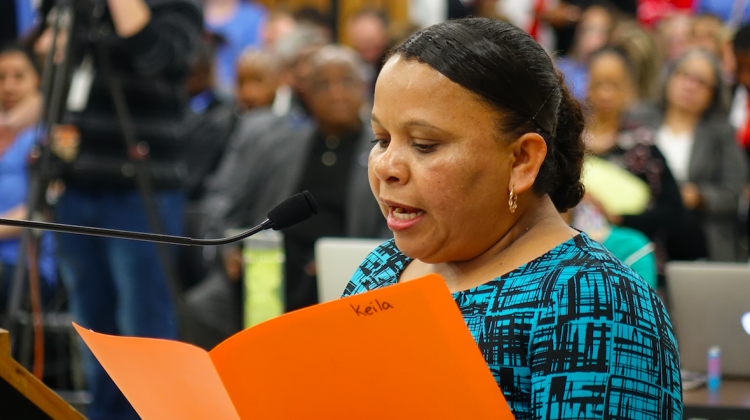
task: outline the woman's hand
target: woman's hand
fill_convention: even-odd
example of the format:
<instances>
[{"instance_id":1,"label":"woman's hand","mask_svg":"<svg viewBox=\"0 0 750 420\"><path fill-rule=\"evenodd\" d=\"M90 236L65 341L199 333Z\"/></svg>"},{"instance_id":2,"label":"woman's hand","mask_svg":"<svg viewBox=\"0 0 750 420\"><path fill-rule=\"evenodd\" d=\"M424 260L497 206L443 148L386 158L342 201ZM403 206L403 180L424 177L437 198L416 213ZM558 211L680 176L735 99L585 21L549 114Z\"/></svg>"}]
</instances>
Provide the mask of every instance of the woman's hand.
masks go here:
<instances>
[{"instance_id":1,"label":"woman's hand","mask_svg":"<svg viewBox=\"0 0 750 420\"><path fill-rule=\"evenodd\" d=\"M701 207L703 203L703 198L697 185L690 183L685 183L681 188L681 194L684 206L688 209L693 210L697 209Z\"/></svg>"}]
</instances>

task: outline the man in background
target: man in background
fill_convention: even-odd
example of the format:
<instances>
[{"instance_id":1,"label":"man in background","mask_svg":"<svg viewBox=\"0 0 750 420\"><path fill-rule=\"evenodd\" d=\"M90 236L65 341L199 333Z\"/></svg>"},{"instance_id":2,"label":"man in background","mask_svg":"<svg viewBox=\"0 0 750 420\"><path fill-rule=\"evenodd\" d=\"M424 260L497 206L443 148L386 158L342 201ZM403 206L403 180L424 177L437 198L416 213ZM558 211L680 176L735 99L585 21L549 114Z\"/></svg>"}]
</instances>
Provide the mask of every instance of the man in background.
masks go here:
<instances>
[{"instance_id":1,"label":"man in background","mask_svg":"<svg viewBox=\"0 0 750 420\"><path fill-rule=\"evenodd\" d=\"M383 64L384 55L388 47L389 36L388 33L388 20L385 14L376 10L364 9L353 16L350 21L348 27L348 34L354 48L359 54L364 62L363 65L364 79L369 101L373 99L375 83Z\"/></svg>"},{"instance_id":2,"label":"man in background","mask_svg":"<svg viewBox=\"0 0 750 420\"><path fill-rule=\"evenodd\" d=\"M388 237L390 233L369 188L367 173L367 157L372 146L373 132L362 120L359 111L363 104L364 85L361 76L361 62L356 53L346 47L326 46L311 56L307 76L308 88L305 101L313 119L312 123L295 113L276 119L269 115L254 117L254 127L273 126L273 130L253 130L250 125L236 134L248 136L241 160L229 154L212 186L211 198L206 201L218 232L255 225L264 219L268 210L292 194L306 189L312 192L318 204L319 212L315 219L284 230L286 311L290 311L317 303L317 282L313 248L316 240L324 236L353 237ZM222 249L218 265L204 281L188 293L187 301L199 346L211 348L241 328L240 290L237 286L242 279L240 251L236 248ZM241 190L246 193L233 199L232 190Z\"/></svg>"},{"instance_id":3,"label":"man in background","mask_svg":"<svg viewBox=\"0 0 750 420\"><path fill-rule=\"evenodd\" d=\"M283 68L280 58L270 50L248 49L240 57L237 64L237 98L239 103L245 110L249 110L260 107L268 107L272 105L281 82L281 75Z\"/></svg>"},{"instance_id":4,"label":"man in background","mask_svg":"<svg viewBox=\"0 0 750 420\"><path fill-rule=\"evenodd\" d=\"M181 234L185 198L182 189L186 169L182 157L184 147L181 126L188 110L184 84L193 51L199 39L202 22L200 4L194 0L109 0L95 8L87 1L76 2L76 24L69 36L73 80L59 130L66 131L65 141L52 136L53 149L64 163L62 178L66 188L55 211L60 223L143 232L154 231L145 207L147 191L139 190L137 161L147 161L145 176L151 185L158 220L167 234ZM178 338L178 323L167 277L168 272L154 243L68 234L58 234L60 272L69 297L69 307L74 321L86 328L107 334L174 339ZM90 352L84 348L83 355L87 385L93 397L86 414L90 420L139 419L137 414ZM127 146L109 87L110 75L121 85L127 111L131 118L137 144L131 148ZM89 22L98 21L107 31L99 31L103 48L96 45Z\"/></svg>"},{"instance_id":5,"label":"man in background","mask_svg":"<svg viewBox=\"0 0 750 420\"><path fill-rule=\"evenodd\" d=\"M190 110L185 121L185 153L188 172L185 188L189 202L199 201L204 193L204 182L216 169L226 147L229 137L235 126L238 116L238 108L235 99L215 87L215 66L214 57L216 46L222 42L214 34L204 33L192 57L190 69L185 85L190 101Z\"/></svg>"}]
</instances>

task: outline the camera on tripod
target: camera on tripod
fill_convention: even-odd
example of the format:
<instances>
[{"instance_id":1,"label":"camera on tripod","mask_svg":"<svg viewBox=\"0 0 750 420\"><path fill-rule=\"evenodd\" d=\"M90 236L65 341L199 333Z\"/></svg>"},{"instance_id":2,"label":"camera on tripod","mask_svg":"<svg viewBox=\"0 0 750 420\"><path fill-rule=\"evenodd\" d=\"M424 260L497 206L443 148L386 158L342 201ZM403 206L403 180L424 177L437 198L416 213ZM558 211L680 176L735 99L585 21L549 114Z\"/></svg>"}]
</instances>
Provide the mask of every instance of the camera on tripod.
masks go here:
<instances>
[{"instance_id":1,"label":"camera on tripod","mask_svg":"<svg viewBox=\"0 0 750 420\"><path fill-rule=\"evenodd\" d=\"M184 77L184 70L172 73L154 72L132 55L133 44L144 42L142 33L127 39L120 38L114 29L106 0L48 0L51 25L58 21L57 36L65 37L66 43L55 42L50 45L65 49L65 58L54 64L62 74L55 78L53 90L58 89L63 97L57 99L62 105L49 133L50 158L46 164L52 176L73 178L78 182L99 184L103 183L134 187L136 174L136 162L149 160L148 176L157 185L179 187L187 174L186 166L174 152L180 145L183 134L182 125L176 114L187 106L187 99L181 91L174 91L172 78ZM167 0L153 3L164 5L174 3ZM119 115L124 112L129 113L123 122ZM132 143L126 140L126 135L135 139ZM154 6L154 14L160 9Z\"/></svg>"}]
</instances>

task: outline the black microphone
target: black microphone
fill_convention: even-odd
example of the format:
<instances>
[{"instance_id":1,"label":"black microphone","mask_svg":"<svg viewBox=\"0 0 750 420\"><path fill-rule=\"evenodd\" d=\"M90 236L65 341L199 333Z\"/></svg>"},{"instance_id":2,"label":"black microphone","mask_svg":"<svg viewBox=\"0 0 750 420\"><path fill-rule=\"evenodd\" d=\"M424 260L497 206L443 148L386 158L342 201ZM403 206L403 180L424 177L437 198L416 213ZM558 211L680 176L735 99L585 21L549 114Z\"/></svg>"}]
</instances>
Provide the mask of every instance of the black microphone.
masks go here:
<instances>
[{"instance_id":1,"label":"black microphone","mask_svg":"<svg viewBox=\"0 0 750 420\"><path fill-rule=\"evenodd\" d=\"M304 191L303 193L299 193L289 198L275 207L267 214L267 218L273 223L273 230L280 230L297 224L308 219L313 215L317 214L318 210L317 205L309 191Z\"/></svg>"},{"instance_id":2,"label":"black microphone","mask_svg":"<svg viewBox=\"0 0 750 420\"><path fill-rule=\"evenodd\" d=\"M222 245L241 240L267 229L281 230L305 221L318 212L317 206L310 191L304 191L285 200L273 208L267 215L267 219L262 223L240 234L231 237L215 239L200 239L185 237L90 227L22 220L0 219L0 225L13 226L28 229L37 229L67 233L118 238L190 246Z\"/></svg>"}]
</instances>

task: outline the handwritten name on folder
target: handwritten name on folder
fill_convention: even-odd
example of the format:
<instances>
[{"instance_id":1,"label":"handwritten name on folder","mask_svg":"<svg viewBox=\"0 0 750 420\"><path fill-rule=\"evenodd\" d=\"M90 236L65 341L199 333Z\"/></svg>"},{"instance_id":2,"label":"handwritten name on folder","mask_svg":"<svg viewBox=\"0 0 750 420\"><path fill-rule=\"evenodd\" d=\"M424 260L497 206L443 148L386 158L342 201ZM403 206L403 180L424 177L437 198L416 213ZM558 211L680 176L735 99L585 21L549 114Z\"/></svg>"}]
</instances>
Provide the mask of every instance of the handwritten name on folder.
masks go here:
<instances>
[{"instance_id":1,"label":"handwritten name on folder","mask_svg":"<svg viewBox=\"0 0 750 420\"><path fill-rule=\"evenodd\" d=\"M337 419L514 419L442 278L432 275L420 279L292 312L237 333L209 352L191 345L175 341L102 335L74 325L85 342L136 410L143 420L170 419L291 419L314 418Z\"/></svg>"}]
</instances>

